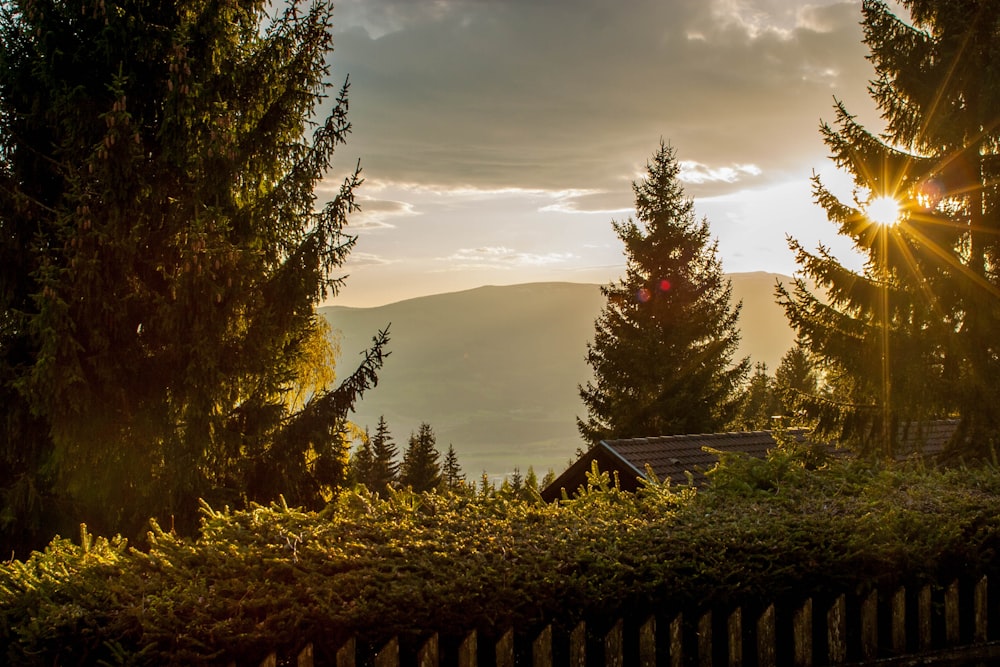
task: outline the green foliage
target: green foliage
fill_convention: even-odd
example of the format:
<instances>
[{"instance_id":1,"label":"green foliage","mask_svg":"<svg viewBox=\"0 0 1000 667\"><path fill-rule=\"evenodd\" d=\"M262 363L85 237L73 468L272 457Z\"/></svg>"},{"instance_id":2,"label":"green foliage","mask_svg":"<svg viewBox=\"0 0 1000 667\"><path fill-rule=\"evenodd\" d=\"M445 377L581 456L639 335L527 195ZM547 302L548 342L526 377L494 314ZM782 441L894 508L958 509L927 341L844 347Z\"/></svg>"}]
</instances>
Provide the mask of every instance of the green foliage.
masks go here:
<instances>
[{"instance_id":1,"label":"green foliage","mask_svg":"<svg viewBox=\"0 0 1000 667\"><path fill-rule=\"evenodd\" d=\"M452 639L473 629L493 638L512 626L529 633L554 619L571 627L579 618L726 604L902 584L915 585L957 575L1000 574L995 550L1000 541L1000 473L991 468L938 471L916 466L889 469L854 460L818 460L808 447L786 443L764 461L725 456L702 491L649 481L635 494L621 491L609 475L593 469L587 489L560 504L528 501L505 494L440 494L395 490L385 499L364 490L343 493L322 512L302 511L280 502L239 511L203 509L200 536L194 540L153 528L147 548L127 548L124 541L93 538L84 530L80 544L56 538L44 552L0 565L0 661L10 665L123 663L143 665L252 663L275 648L289 655L310 641L327 657L350 635L375 645L397 635L410 642L435 630Z\"/></svg>"},{"instance_id":2,"label":"green foliage","mask_svg":"<svg viewBox=\"0 0 1000 667\"><path fill-rule=\"evenodd\" d=\"M813 253L791 240L803 276L792 286L779 288L779 296L792 325L819 365L829 388L809 399L820 428L870 455L892 457L899 435L908 422L951 416L962 417L952 453L969 458L987 458L1000 443L1000 338L1000 180L1000 128L995 120L1000 97L1000 4L990 0L944 3L933 0L903 0L911 25L882 0L862 2L865 39L876 74L869 90L887 126L877 134L862 127L841 101L835 106L835 121L820 127L836 165L850 173L856 184L853 201L843 202L814 177L814 196L842 235L849 237L866 261L860 272L847 269L822 245ZM889 196L900 203L898 224L880 224L865 212L870 201ZM820 288L814 292L807 284L807 279Z\"/></svg>"},{"instance_id":3,"label":"green foliage","mask_svg":"<svg viewBox=\"0 0 1000 667\"><path fill-rule=\"evenodd\" d=\"M267 2L223 3L126 0L52 2L11 0L0 3L0 404L0 541L19 548L46 543L65 517L80 516L105 531L138 531L148 516L176 517L178 526L196 527L198 496L234 502L294 493L294 502L315 505L343 480L346 458L345 415L361 393L375 382L387 336L380 333L358 371L334 385L331 374L316 374L317 360L329 360L328 339L314 306L339 288L338 270L354 243L343 231L361 177L353 170L330 201L318 202L314 190L348 132L346 86L330 97L327 76L332 6L329 2L292 3L271 18Z\"/></svg>"},{"instance_id":4,"label":"green foliage","mask_svg":"<svg viewBox=\"0 0 1000 667\"><path fill-rule=\"evenodd\" d=\"M627 258L626 277L601 289L607 302L595 325L594 341L588 344L587 360L596 378L579 389L589 415L576 421L582 436L593 445L603 439L720 431L734 416L737 401L735 393L750 367L748 358L730 366L740 336L737 327L740 306L730 307L731 284L725 279L717 255L717 244L711 241L707 221L695 219L692 200L685 198L678 176L680 169L672 148L662 142L647 167L646 178L633 184L638 221L614 222L615 231L624 244Z\"/></svg>"}]
</instances>

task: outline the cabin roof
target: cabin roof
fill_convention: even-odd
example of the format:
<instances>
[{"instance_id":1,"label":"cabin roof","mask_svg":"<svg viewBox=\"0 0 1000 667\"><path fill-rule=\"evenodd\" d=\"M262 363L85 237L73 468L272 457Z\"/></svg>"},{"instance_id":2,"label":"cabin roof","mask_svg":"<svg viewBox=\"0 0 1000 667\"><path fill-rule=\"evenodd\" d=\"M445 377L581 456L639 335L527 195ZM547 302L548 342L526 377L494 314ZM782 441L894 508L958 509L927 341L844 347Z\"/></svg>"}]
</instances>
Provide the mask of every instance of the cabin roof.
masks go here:
<instances>
[{"instance_id":1,"label":"cabin roof","mask_svg":"<svg viewBox=\"0 0 1000 667\"><path fill-rule=\"evenodd\" d=\"M639 487L640 479L647 479L647 466L659 482L669 480L673 484L686 484L689 478L696 485L702 485L706 479L704 473L718 461L718 452L742 453L762 459L777 443L774 431L753 431L706 434L694 434L603 440L590 449L542 491L543 500L550 501L560 498L563 489L571 494L586 483L586 476L595 460L601 472L616 473L622 490L634 491ZM902 458L914 455L934 456L942 452L958 426L958 420L938 420L912 424L901 429L898 447ZM785 436L803 441L810 431L804 428L791 428L784 431Z\"/></svg>"}]
</instances>

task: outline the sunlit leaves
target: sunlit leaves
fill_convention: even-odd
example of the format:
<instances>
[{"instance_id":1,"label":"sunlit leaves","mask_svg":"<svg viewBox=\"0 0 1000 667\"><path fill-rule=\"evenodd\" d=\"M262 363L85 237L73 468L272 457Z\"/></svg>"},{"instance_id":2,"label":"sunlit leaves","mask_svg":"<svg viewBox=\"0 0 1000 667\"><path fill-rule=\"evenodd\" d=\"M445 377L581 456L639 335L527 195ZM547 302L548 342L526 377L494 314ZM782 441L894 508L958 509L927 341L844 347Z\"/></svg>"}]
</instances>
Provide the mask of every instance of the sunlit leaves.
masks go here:
<instances>
[{"instance_id":1,"label":"sunlit leaves","mask_svg":"<svg viewBox=\"0 0 1000 667\"><path fill-rule=\"evenodd\" d=\"M306 640L331 655L349 635L376 645L397 634L408 640L438 632L448 641L476 628L483 636L499 635L511 627L528 633L555 619L570 627L584 614L610 615L661 608L749 602L874 586L925 583L960 562L968 575L993 574L992 547L1000 533L995 507L1000 500L1000 476L993 470L932 471L922 467L888 470L849 461L825 460L820 451L785 442L765 460L728 454L711 476L712 487L698 491L648 482L637 495L619 491L610 476L594 470L587 491L559 505L528 502L506 495L441 495L394 491L385 500L365 491L346 493L321 513L305 511L280 502L239 511L203 506L200 538L191 541L154 525L147 546L131 551L118 539L57 540L31 559L0 564L0 641L8 647L7 664L72 663L70 655L110 661L109 652L116 646L140 664L223 662L251 663L275 649L291 655Z\"/></svg>"}]
</instances>

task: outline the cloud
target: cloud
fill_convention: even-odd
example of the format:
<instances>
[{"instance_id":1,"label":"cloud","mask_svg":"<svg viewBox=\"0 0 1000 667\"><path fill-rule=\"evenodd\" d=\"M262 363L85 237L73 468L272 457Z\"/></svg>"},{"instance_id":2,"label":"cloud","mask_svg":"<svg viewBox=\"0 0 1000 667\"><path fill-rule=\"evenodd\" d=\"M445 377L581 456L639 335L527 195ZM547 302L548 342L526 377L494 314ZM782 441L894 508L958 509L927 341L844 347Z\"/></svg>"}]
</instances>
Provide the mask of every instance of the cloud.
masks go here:
<instances>
[{"instance_id":1,"label":"cloud","mask_svg":"<svg viewBox=\"0 0 1000 667\"><path fill-rule=\"evenodd\" d=\"M755 177L761 175L762 171L759 167L753 164L741 164L719 167L711 167L698 162L687 160L679 161L680 172L678 178L681 182L693 184L716 183L735 183L742 180L747 176Z\"/></svg>"},{"instance_id":2,"label":"cloud","mask_svg":"<svg viewBox=\"0 0 1000 667\"><path fill-rule=\"evenodd\" d=\"M475 248L461 248L448 257L437 258L442 262L447 262L450 270L487 269L509 269L557 264L571 260L576 256L571 253L553 253L541 254L521 252L502 246L487 246Z\"/></svg>"},{"instance_id":3,"label":"cloud","mask_svg":"<svg viewBox=\"0 0 1000 667\"><path fill-rule=\"evenodd\" d=\"M773 36L785 39L795 39L797 31L824 33L834 32L838 27L840 12L836 5L850 5L856 9L855 3L841 1L818 4L803 4L786 0L712 0L711 4L713 19L724 26L738 28L753 40L765 36Z\"/></svg>"},{"instance_id":4,"label":"cloud","mask_svg":"<svg viewBox=\"0 0 1000 667\"><path fill-rule=\"evenodd\" d=\"M352 251L349 256L345 264L347 268L352 269L370 266L383 266L395 263L398 260L391 260L375 254L366 252Z\"/></svg>"},{"instance_id":5,"label":"cloud","mask_svg":"<svg viewBox=\"0 0 1000 667\"><path fill-rule=\"evenodd\" d=\"M616 214L630 211L634 209L634 201L632 195L631 188L623 188L618 191L570 191L557 196L555 202L541 208L541 212L585 213Z\"/></svg>"},{"instance_id":6,"label":"cloud","mask_svg":"<svg viewBox=\"0 0 1000 667\"><path fill-rule=\"evenodd\" d=\"M370 231L396 228L390 221L392 218L419 216L414 205L408 202L367 198L362 196L357 199L361 210L350 215L349 226L351 231Z\"/></svg>"},{"instance_id":7,"label":"cloud","mask_svg":"<svg viewBox=\"0 0 1000 667\"><path fill-rule=\"evenodd\" d=\"M642 168L661 136L674 144L680 157L711 165L758 165L760 182L781 178L791 171L806 172L823 153L817 122L832 109L832 91L850 103L865 99L864 81L871 76L860 34L858 2L827 2L806 6L794 0L627 0L617 3L595 0L350 0L337 6L333 77L350 75L353 133L344 149L350 158L360 157L369 177L400 183L477 188L631 193L625 177ZM719 21L720 12L732 11L732 20Z\"/></svg>"}]
</instances>

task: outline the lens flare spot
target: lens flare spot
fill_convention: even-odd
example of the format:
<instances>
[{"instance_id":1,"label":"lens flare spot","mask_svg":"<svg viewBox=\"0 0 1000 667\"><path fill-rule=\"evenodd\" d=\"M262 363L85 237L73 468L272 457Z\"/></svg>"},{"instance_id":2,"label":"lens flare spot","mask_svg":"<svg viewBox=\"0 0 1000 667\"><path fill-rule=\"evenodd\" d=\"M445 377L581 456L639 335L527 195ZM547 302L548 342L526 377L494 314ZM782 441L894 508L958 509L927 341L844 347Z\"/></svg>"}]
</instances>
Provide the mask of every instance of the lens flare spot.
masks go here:
<instances>
[{"instance_id":1,"label":"lens flare spot","mask_svg":"<svg viewBox=\"0 0 1000 667\"><path fill-rule=\"evenodd\" d=\"M637 292L636 296L637 300L641 303L646 303L651 299L652 295L651 291L646 288L640 288Z\"/></svg>"},{"instance_id":2,"label":"lens flare spot","mask_svg":"<svg viewBox=\"0 0 1000 667\"><path fill-rule=\"evenodd\" d=\"M927 211L935 209L944 195L944 188L942 183L936 179L932 178L922 182L919 186L916 196L916 200L920 207Z\"/></svg>"},{"instance_id":3,"label":"lens flare spot","mask_svg":"<svg viewBox=\"0 0 1000 667\"><path fill-rule=\"evenodd\" d=\"M894 225L899 221L900 213L900 206L898 201L892 197L888 196L879 196L870 201L866 208L865 212L868 218L873 222L880 225Z\"/></svg>"},{"instance_id":4,"label":"lens flare spot","mask_svg":"<svg viewBox=\"0 0 1000 667\"><path fill-rule=\"evenodd\" d=\"M669 280L664 279L659 282L659 287L660 291L665 292L669 291L672 286Z\"/></svg>"}]
</instances>

